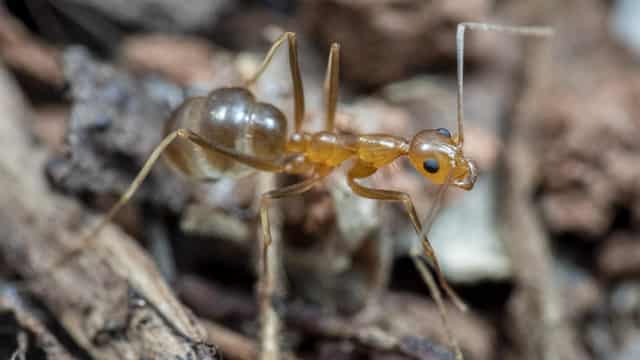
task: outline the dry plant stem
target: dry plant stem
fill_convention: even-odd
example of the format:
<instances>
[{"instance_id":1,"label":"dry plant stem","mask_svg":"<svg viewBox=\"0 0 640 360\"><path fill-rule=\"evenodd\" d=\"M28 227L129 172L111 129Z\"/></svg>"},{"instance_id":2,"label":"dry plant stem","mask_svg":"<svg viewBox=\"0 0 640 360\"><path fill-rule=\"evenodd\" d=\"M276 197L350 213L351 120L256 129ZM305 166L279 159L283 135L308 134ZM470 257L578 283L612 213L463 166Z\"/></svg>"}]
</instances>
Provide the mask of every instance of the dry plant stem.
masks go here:
<instances>
[{"instance_id":1,"label":"dry plant stem","mask_svg":"<svg viewBox=\"0 0 640 360\"><path fill-rule=\"evenodd\" d=\"M281 322L273 306L273 295L277 293L280 289L278 287L282 264L281 257L281 228L280 213L277 208L271 204L269 211L265 216L269 216L270 222L269 230L271 235L271 243L268 247L267 252L267 245L258 247L264 253L259 257L261 263L259 267L258 296L261 323L260 356L260 360L276 360L280 359L281 353L278 339L281 326ZM259 194L263 194L275 188L275 175L268 173L260 173L257 190ZM258 235L264 245L266 240L263 234L263 228L259 226ZM264 225L265 219L261 219ZM267 267L270 271L264 271Z\"/></svg>"},{"instance_id":2,"label":"dry plant stem","mask_svg":"<svg viewBox=\"0 0 640 360\"><path fill-rule=\"evenodd\" d=\"M210 341L218 345L225 357L225 359L240 360L254 360L258 358L259 350L258 344L253 340L210 321L201 319L201 322L206 328ZM292 353L283 353L283 359L289 360L293 360L297 359Z\"/></svg>"},{"instance_id":3,"label":"dry plant stem","mask_svg":"<svg viewBox=\"0 0 640 360\"><path fill-rule=\"evenodd\" d=\"M213 347L204 343L205 334L191 313L177 301L151 261L133 241L114 227L108 225L99 236L97 245L42 281L35 278L31 284L36 295L50 310L79 345L96 358L138 359L143 358L166 359L184 358L215 359L219 357ZM0 124L0 142L6 147L0 156L0 220L3 236L0 240L0 252L6 259L7 265L23 277L30 279L46 270L72 248L76 248L86 228L82 222L82 209L75 202L51 192L42 175L42 170L47 154L30 141L22 126L27 123L29 115L17 89L5 72L0 69L0 110L4 119Z\"/></svg>"},{"instance_id":4,"label":"dry plant stem","mask_svg":"<svg viewBox=\"0 0 640 360\"><path fill-rule=\"evenodd\" d=\"M225 358L236 360L252 360L257 359L259 353L257 344L250 339L229 330L213 322L205 320L201 320L207 331L209 340L216 343L220 347L221 351L225 354Z\"/></svg>"},{"instance_id":5,"label":"dry plant stem","mask_svg":"<svg viewBox=\"0 0 640 360\"><path fill-rule=\"evenodd\" d=\"M0 59L7 63L8 66L15 68L45 83L60 87L64 81L64 77L61 65L59 63L60 53L58 50L39 41L33 37L29 33L19 21L12 17L4 7L0 3Z\"/></svg>"},{"instance_id":6,"label":"dry plant stem","mask_svg":"<svg viewBox=\"0 0 640 360\"><path fill-rule=\"evenodd\" d=\"M550 360L563 359L578 359L574 334L561 322L562 310L558 292L553 283L553 267L549 239L536 210L532 202L539 166L537 162L536 151L529 140L538 107L536 101L543 92L550 79L550 45L540 42L530 48L524 78L525 88L517 105L505 153L505 194L503 200L504 238L507 243L512 264L517 264L513 269L517 289L512 298L517 336L521 341L521 358L529 360L540 359Z\"/></svg>"}]
</instances>

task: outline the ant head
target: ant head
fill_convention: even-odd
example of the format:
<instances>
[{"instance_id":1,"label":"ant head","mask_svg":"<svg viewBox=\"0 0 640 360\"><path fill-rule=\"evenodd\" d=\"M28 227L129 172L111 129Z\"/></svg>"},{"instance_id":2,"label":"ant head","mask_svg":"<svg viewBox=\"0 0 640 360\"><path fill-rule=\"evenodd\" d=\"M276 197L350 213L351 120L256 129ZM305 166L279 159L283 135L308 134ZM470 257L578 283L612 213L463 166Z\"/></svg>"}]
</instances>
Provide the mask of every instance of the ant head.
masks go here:
<instances>
[{"instance_id":1,"label":"ant head","mask_svg":"<svg viewBox=\"0 0 640 360\"><path fill-rule=\"evenodd\" d=\"M450 179L452 184L465 190L469 190L474 186L477 176L477 166L472 160L465 158L461 146L456 137L452 137L451 133L445 128L422 130L415 135L411 142L409 150L408 156L412 164L417 170L420 173L435 184L443 184Z\"/></svg>"}]
</instances>

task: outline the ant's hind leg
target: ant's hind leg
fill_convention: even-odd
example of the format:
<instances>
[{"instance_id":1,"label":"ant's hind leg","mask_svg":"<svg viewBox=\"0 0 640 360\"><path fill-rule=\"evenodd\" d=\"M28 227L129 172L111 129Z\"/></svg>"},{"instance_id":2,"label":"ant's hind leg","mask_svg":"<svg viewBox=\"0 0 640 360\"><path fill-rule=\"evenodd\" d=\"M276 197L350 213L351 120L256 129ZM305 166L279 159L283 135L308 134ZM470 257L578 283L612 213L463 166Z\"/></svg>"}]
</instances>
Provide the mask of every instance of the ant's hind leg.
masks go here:
<instances>
[{"instance_id":1,"label":"ant's hind leg","mask_svg":"<svg viewBox=\"0 0 640 360\"><path fill-rule=\"evenodd\" d=\"M324 84L325 100L325 109L326 113L325 122L325 131L334 131L339 84L339 69L340 47L338 43L333 43L330 50Z\"/></svg>"},{"instance_id":2,"label":"ant's hind leg","mask_svg":"<svg viewBox=\"0 0 640 360\"><path fill-rule=\"evenodd\" d=\"M83 252L87 247L91 246L96 236L112 219L130 200L151 171L153 167L164 151L175 139L179 137L178 130L165 137L156 147L125 192L119 199L115 205L114 204L105 216L79 241L81 245L65 254L52 265L50 269L54 270ZM51 270L44 273L51 274Z\"/></svg>"},{"instance_id":3,"label":"ant's hind leg","mask_svg":"<svg viewBox=\"0 0 640 360\"><path fill-rule=\"evenodd\" d=\"M186 129L178 129L165 137L155 148L123 195L119 199L117 202L99 222L96 226L91 229L80 241L81 245L67 253L55 262L49 269L54 270L79 255L85 250L92 245L96 238L96 236L112 219L130 200L139 188L163 153L176 139L181 138L201 147L205 150L217 153L230 158L234 160L261 170L270 171L280 171L282 168L280 166L246 155L211 144L194 133ZM43 276L50 276L54 271L45 271Z\"/></svg>"},{"instance_id":4,"label":"ant's hind leg","mask_svg":"<svg viewBox=\"0 0 640 360\"><path fill-rule=\"evenodd\" d=\"M289 63L293 87L294 103L294 128L295 132L300 132L304 118L305 110L304 94L299 65L298 60L296 36L294 32L286 32L277 39L267 53L261 65L252 77L245 82L245 88L254 84L264 72L271 62L278 48L283 44L285 40L288 42L289 54Z\"/></svg>"}]
</instances>

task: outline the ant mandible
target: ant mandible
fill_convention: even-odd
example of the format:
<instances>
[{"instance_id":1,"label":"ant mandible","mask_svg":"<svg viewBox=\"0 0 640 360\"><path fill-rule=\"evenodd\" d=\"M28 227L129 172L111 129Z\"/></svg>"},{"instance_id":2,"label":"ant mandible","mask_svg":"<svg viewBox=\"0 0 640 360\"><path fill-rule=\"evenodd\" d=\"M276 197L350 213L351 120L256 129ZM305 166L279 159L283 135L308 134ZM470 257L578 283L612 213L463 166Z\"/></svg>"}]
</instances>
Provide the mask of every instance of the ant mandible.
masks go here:
<instances>
[{"instance_id":1,"label":"ant mandible","mask_svg":"<svg viewBox=\"0 0 640 360\"><path fill-rule=\"evenodd\" d=\"M331 45L325 81L325 125L323 131L311 133L302 130L305 113L305 103L299 67L295 33L285 32L271 47L257 71L242 87L230 87L213 90L205 97L196 97L188 99L176 109L166 123L164 130L165 137L156 147L127 190L99 223L83 239L84 246L64 256L57 264L61 264L87 247L95 236L132 197L163 153L170 167L189 178L200 181L240 175L256 170L268 172L307 175L306 179L298 183L264 193L260 202L260 217L263 235L262 263L263 295L269 299L275 286L270 281L267 253L272 241L268 211L271 200L303 194L349 159L352 164L346 175L348 185L355 194L365 198L401 202L421 240L421 246L411 246L410 255L430 289L440 309L444 309L439 292L428 271L427 264L434 270L440 285L459 309L467 308L447 283L427 235L436 207L432 206L424 229L408 193L367 187L357 181L371 176L378 170L405 156L419 173L433 183L441 185L435 204L439 201L449 184L468 191L473 188L478 172L475 163L464 155L463 108L463 78L464 34L466 29L502 32L530 36L549 36L554 32L548 27L516 27L479 23L460 23L457 28L457 132L454 136L445 128L421 130L411 140L388 134L370 134L358 135L338 133L334 127L337 102L340 46L336 43ZM289 49L289 64L293 86L294 112L294 129L290 135L287 130L287 120L283 112L271 104L259 102L248 88L256 82L268 66L277 50L286 41ZM454 341L457 358L461 358L458 346Z\"/></svg>"}]
</instances>

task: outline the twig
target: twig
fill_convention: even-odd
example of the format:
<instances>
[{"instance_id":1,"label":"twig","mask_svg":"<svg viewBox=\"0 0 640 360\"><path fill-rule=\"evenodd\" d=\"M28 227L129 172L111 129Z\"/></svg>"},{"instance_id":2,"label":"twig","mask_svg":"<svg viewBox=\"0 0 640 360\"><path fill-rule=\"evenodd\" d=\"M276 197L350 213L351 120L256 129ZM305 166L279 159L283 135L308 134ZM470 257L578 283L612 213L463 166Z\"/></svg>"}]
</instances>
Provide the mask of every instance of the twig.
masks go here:
<instances>
[{"instance_id":1,"label":"twig","mask_svg":"<svg viewBox=\"0 0 640 360\"><path fill-rule=\"evenodd\" d=\"M11 67L16 68L37 79L44 82L58 87L62 85L64 81L64 77L62 67L60 63L60 50L45 44L34 38L16 19L9 15L8 11L0 3L0 58L4 61Z\"/></svg>"},{"instance_id":2,"label":"twig","mask_svg":"<svg viewBox=\"0 0 640 360\"><path fill-rule=\"evenodd\" d=\"M207 329L209 339L220 347L221 351L225 354L225 358L240 360L253 360L258 358L259 351L257 343L251 339L223 327L213 322L205 320L200 320ZM290 353L285 352L283 355L283 359L288 360L297 360L297 357Z\"/></svg>"},{"instance_id":3,"label":"twig","mask_svg":"<svg viewBox=\"0 0 640 360\"><path fill-rule=\"evenodd\" d=\"M505 148L505 181L502 214L505 239L513 267L513 275L517 286L510 304L519 350L523 359L543 359L547 360L564 359L578 359L575 332L561 323L563 311L558 293L553 281L553 264L549 237L544 228L532 201L540 165L537 160L537 152L531 141L532 127L537 118L536 112L540 107L536 101L547 87L550 80L550 42L538 42L536 48L530 45L524 75L524 87L514 112L512 127Z\"/></svg>"},{"instance_id":4,"label":"twig","mask_svg":"<svg viewBox=\"0 0 640 360\"><path fill-rule=\"evenodd\" d=\"M205 327L206 327L209 339L219 345L220 349L224 352L226 358L238 360L252 360L257 359L259 353L257 344L251 340L243 336L210 321L205 320L201 320Z\"/></svg>"}]
</instances>

